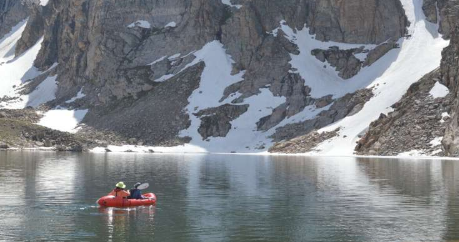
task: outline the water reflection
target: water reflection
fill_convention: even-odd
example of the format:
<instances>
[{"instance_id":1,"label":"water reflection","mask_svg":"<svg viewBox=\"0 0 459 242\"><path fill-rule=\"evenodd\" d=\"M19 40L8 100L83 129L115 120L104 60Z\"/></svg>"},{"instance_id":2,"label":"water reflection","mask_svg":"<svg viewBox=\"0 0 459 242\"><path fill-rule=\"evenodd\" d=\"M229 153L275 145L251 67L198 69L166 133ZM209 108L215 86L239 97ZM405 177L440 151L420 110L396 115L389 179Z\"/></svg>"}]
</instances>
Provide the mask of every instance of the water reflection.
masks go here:
<instances>
[{"instance_id":1,"label":"water reflection","mask_svg":"<svg viewBox=\"0 0 459 242\"><path fill-rule=\"evenodd\" d=\"M146 241L391 241L437 241L458 239L459 211L459 202L456 198L459 187L459 165L452 161L328 158L195 155L81 154L26 152L0 152L0 184L4 184L4 189L0 191L0 240L50 240L119 241L127 240ZM129 186L137 182L150 182L149 192L154 191L158 197L158 206L126 209L107 209L95 207L95 200L109 192L118 181L124 181Z\"/></svg>"},{"instance_id":2,"label":"water reflection","mask_svg":"<svg viewBox=\"0 0 459 242\"><path fill-rule=\"evenodd\" d=\"M105 208L99 207L98 209L99 215L101 215L103 219L103 224L102 228L106 228L106 235L107 241L126 241L130 236L134 237L138 234L143 234L142 230L146 230L144 226L135 226L135 222L141 219L144 225L154 225L155 206L147 206L149 207L125 208Z\"/></svg>"}]
</instances>

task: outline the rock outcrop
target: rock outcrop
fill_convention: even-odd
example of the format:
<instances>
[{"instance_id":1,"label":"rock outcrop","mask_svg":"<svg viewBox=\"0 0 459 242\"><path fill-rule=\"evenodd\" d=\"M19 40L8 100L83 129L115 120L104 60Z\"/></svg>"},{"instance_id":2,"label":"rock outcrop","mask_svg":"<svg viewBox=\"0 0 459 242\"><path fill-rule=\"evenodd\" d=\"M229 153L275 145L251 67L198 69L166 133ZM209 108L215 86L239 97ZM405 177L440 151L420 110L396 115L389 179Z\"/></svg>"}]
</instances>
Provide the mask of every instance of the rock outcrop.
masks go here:
<instances>
[{"instance_id":1,"label":"rock outcrop","mask_svg":"<svg viewBox=\"0 0 459 242\"><path fill-rule=\"evenodd\" d=\"M356 153L364 155L396 156L402 153L414 151L427 155L435 155L440 156L445 154L442 147L441 142L445 134L445 129L450 120L448 112L450 111L451 95L439 98L435 98L429 94L435 84L440 81L440 71L437 70L427 75L420 81L412 85L405 96L397 103L393 107L395 110L387 115L381 114L380 118L372 123L364 136L359 141L356 148Z\"/></svg>"},{"instance_id":2,"label":"rock outcrop","mask_svg":"<svg viewBox=\"0 0 459 242\"><path fill-rule=\"evenodd\" d=\"M309 24L311 31L317 35L317 39L328 41L328 40L349 43L355 43L362 44L375 43L379 44L390 39L397 39L405 35L407 23L407 19L400 1L394 0L381 1L375 0L359 0L355 1L337 0L322 0L318 1L312 1L308 4L312 12L309 16Z\"/></svg>"},{"instance_id":3,"label":"rock outcrop","mask_svg":"<svg viewBox=\"0 0 459 242\"><path fill-rule=\"evenodd\" d=\"M12 28L22 21L27 19L30 14L30 9L33 5L34 1L30 0L29 1L19 0L0 0L0 39L4 37L6 34L10 32Z\"/></svg>"},{"instance_id":4,"label":"rock outcrop","mask_svg":"<svg viewBox=\"0 0 459 242\"><path fill-rule=\"evenodd\" d=\"M288 141L277 143L272 147L269 150L270 153L297 154L302 153L306 153L314 151L319 152L316 148L319 144L338 135L339 135L339 130L335 130L331 132L327 132L319 133L315 131L303 136L298 137Z\"/></svg>"},{"instance_id":5,"label":"rock outcrop","mask_svg":"<svg viewBox=\"0 0 459 242\"><path fill-rule=\"evenodd\" d=\"M440 28L439 27L439 32L444 35L444 38L450 38L452 33L454 30L458 20L459 20L459 8L457 8L459 2L456 0L424 0L423 5L423 9L426 16L429 21L433 23L438 23Z\"/></svg>"},{"instance_id":6,"label":"rock outcrop","mask_svg":"<svg viewBox=\"0 0 459 242\"><path fill-rule=\"evenodd\" d=\"M317 130L344 118L353 115L361 110L363 106L373 95L372 91L368 89L363 89L352 94L348 94L334 101L330 108L319 113L315 118L296 123L286 125L286 126L278 128L272 137L274 141L278 142L285 141L306 135L312 131ZM320 101L315 104L320 106ZM322 103L325 100L321 100ZM276 144L277 147L280 144Z\"/></svg>"},{"instance_id":7,"label":"rock outcrop","mask_svg":"<svg viewBox=\"0 0 459 242\"><path fill-rule=\"evenodd\" d=\"M370 66L386 54L393 49L398 48L398 44L393 41L389 41L376 46L373 50L365 49L365 45L359 48L354 48L350 49L342 50L337 46L333 46L326 50L320 49L316 49L312 50L311 54L315 56L318 60L322 62L327 63L337 71L339 76L344 79L348 79L356 76L363 67ZM360 54L365 56L360 59L355 56Z\"/></svg>"},{"instance_id":8,"label":"rock outcrop","mask_svg":"<svg viewBox=\"0 0 459 242\"><path fill-rule=\"evenodd\" d=\"M450 46L444 49L443 54L442 52L443 57L441 65L441 74L442 82L449 88L452 93L452 100L450 116L451 116L451 120L446 130L445 135L443 142L446 154L450 156L459 156L459 124L458 120L459 116L459 102L458 98L459 92L459 66L459 28L456 27L451 36Z\"/></svg>"},{"instance_id":9,"label":"rock outcrop","mask_svg":"<svg viewBox=\"0 0 459 242\"><path fill-rule=\"evenodd\" d=\"M364 52L364 48L358 48L346 50L340 50L339 47L330 47L328 50L316 49L312 51L312 55L316 56L316 58L322 62L327 62L339 72L339 76L344 79L348 79L356 75L360 70L362 66L363 61L355 57L355 55Z\"/></svg>"},{"instance_id":10,"label":"rock outcrop","mask_svg":"<svg viewBox=\"0 0 459 242\"><path fill-rule=\"evenodd\" d=\"M249 105L233 105L227 104L219 107L203 110L195 114L195 115L201 119L201 124L198 130L204 140L210 137L225 137L232 128L231 121L236 119L248 110Z\"/></svg>"},{"instance_id":11,"label":"rock outcrop","mask_svg":"<svg viewBox=\"0 0 459 242\"><path fill-rule=\"evenodd\" d=\"M399 47L397 43L393 41L389 41L379 45L370 51L368 53L365 60L362 65L364 66L362 67L370 66L386 54L391 50Z\"/></svg>"},{"instance_id":12,"label":"rock outcrop","mask_svg":"<svg viewBox=\"0 0 459 242\"><path fill-rule=\"evenodd\" d=\"M16 56L20 56L22 54L27 50L36 44L39 39L43 37L45 29L45 22L43 13L41 5L37 4L30 4L30 8L31 12L28 18L27 24L25 30L22 35L16 46L15 51Z\"/></svg>"}]
</instances>

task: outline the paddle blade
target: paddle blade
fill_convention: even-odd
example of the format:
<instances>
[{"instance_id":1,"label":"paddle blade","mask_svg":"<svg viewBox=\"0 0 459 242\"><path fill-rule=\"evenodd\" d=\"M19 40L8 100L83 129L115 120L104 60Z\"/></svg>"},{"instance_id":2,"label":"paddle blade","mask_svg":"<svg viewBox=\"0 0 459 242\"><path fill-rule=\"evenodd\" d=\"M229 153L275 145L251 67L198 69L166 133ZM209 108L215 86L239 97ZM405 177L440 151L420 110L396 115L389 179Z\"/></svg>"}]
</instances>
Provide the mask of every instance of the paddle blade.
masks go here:
<instances>
[{"instance_id":1,"label":"paddle blade","mask_svg":"<svg viewBox=\"0 0 459 242\"><path fill-rule=\"evenodd\" d=\"M136 188L138 189L141 190L147 189L149 187L149 183L144 183L140 185Z\"/></svg>"}]
</instances>

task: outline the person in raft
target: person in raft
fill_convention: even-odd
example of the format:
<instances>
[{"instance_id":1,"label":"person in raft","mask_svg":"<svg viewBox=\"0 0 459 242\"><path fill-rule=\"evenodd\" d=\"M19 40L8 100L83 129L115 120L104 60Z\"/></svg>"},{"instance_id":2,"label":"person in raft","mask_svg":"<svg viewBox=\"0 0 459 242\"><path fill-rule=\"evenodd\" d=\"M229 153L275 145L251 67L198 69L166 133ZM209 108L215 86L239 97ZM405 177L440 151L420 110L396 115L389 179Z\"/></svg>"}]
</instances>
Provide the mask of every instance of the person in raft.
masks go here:
<instances>
[{"instance_id":1,"label":"person in raft","mask_svg":"<svg viewBox=\"0 0 459 242\"><path fill-rule=\"evenodd\" d=\"M130 196L127 198L132 199L144 199L144 198L141 193L141 190L137 188L142 184L138 182L138 183L135 184L133 189L130 190Z\"/></svg>"},{"instance_id":2,"label":"person in raft","mask_svg":"<svg viewBox=\"0 0 459 242\"><path fill-rule=\"evenodd\" d=\"M116 185L115 189L108 194L108 196L112 196L126 198L130 196L130 195L129 191L123 190L126 188L126 184L125 186L124 182L118 182Z\"/></svg>"}]
</instances>

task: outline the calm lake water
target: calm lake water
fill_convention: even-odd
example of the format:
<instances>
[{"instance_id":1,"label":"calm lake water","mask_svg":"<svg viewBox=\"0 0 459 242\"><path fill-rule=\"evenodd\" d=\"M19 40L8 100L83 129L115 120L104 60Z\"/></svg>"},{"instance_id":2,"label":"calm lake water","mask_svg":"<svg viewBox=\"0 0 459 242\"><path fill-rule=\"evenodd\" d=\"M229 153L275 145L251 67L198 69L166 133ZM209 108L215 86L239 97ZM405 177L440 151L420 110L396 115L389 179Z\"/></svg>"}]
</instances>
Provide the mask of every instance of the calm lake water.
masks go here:
<instances>
[{"instance_id":1,"label":"calm lake water","mask_svg":"<svg viewBox=\"0 0 459 242\"><path fill-rule=\"evenodd\" d=\"M0 241L42 240L47 241L66 240L77 241L309 241L443 241L459 239L459 161L337 158L271 157L226 155L154 155L132 154L87 154L28 152L0 152ZM105 209L97 207L94 201L109 192L117 181L125 181L130 187L137 181L150 183L149 192L156 192L159 203L154 207L142 207L130 209Z\"/></svg>"}]
</instances>

